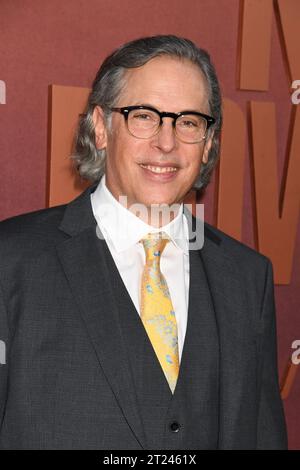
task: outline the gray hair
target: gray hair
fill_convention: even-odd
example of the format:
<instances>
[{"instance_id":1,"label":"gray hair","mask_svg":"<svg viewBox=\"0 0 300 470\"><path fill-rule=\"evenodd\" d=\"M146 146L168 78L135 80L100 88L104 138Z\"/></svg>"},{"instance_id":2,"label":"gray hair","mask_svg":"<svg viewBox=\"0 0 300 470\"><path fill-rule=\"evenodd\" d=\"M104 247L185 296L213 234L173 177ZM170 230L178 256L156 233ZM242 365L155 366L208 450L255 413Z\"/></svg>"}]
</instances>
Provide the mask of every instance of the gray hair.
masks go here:
<instances>
[{"instance_id":1,"label":"gray hair","mask_svg":"<svg viewBox=\"0 0 300 470\"><path fill-rule=\"evenodd\" d=\"M199 175L194 184L193 189L204 189L210 181L211 174L218 160L221 128L222 124L222 113L220 88L214 67L210 60L209 54L205 50L198 48L191 40L171 35L159 35L134 40L123 45L117 49L104 60L94 80L84 113L80 115L78 127L74 142L74 151L71 157L80 175L84 178L93 182L99 181L105 171L106 149L97 149L95 142L95 131L92 117L95 107L99 105L103 109L105 122L109 130L111 126L111 112L110 108L115 106L126 84L126 70L144 65L153 58L164 55L176 58L189 60L200 68L207 82L209 111L216 121L214 125L210 128L208 136L213 132L212 144L208 156L207 164L202 163Z\"/></svg>"}]
</instances>

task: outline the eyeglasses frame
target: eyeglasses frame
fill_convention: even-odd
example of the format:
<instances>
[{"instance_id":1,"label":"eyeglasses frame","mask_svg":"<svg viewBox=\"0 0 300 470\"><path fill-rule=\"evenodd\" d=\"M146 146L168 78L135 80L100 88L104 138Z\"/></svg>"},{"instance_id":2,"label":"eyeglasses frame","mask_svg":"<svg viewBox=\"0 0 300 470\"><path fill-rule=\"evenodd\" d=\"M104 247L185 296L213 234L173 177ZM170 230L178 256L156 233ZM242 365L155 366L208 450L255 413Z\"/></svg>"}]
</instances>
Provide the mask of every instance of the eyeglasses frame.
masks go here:
<instances>
[{"instance_id":1,"label":"eyeglasses frame","mask_svg":"<svg viewBox=\"0 0 300 470\"><path fill-rule=\"evenodd\" d=\"M129 133L135 137L141 139L148 139L158 134L163 123L163 117L169 117L173 118L172 126L178 138L183 141L181 137L177 135L176 130L176 122L179 117L187 115L195 115L205 119L207 124L206 128L205 135L200 141L190 142L185 142L186 143L197 143L201 142L206 139L208 129L216 122L215 118L206 114L200 112L188 110L176 113L170 112L161 112L154 108L149 106L141 105L132 105L134 106L118 107L113 107L109 109L112 111L119 112L124 116L126 123L127 128ZM160 118L160 122L158 126L157 130L154 134L149 137L137 137L131 133L128 127L128 118L130 111L139 109L144 110L149 110L155 112Z\"/></svg>"}]
</instances>

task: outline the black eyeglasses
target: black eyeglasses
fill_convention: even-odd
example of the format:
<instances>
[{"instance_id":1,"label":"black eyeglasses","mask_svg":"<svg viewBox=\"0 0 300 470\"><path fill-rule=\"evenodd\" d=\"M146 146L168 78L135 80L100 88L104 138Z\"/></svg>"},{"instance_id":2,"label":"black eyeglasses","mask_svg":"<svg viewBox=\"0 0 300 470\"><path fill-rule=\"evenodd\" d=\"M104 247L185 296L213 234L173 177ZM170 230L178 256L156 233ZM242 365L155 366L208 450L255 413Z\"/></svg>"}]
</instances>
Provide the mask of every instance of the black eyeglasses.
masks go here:
<instances>
[{"instance_id":1,"label":"black eyeglasses","mask_svg":"<svg viewBox=\"0 0 300 470\"><path fill-rule=\"evenodd\" d=\"M112 111L119 112L124 116L129 133L133 136L140 139L147 139L152 137L158 133L163 122L163 117L169 117L173 119L173 127L178 138L185 143L195 143L203 141L206 137L208 129L215 123L215 119L208 115L194 111L183 111L178 113L166 112L161 112L152 107L140 105L138 106L116 107L111 108Z\"/></svg>"}]
</instances>

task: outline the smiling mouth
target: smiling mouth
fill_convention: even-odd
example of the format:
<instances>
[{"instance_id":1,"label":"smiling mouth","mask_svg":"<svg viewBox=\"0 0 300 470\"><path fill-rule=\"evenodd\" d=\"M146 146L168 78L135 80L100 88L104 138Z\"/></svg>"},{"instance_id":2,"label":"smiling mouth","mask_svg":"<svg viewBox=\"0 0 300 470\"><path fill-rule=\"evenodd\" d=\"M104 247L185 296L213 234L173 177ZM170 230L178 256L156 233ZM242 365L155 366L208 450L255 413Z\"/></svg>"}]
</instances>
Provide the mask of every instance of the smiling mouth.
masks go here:
<instances>
[{"instance_id":1,"label":"smiling mouth","mask_svg":"<svg viewBox=\"0 0 300 470\"><path fill-rule=\"evenodd\" d=\"M173 173L179 170L177 169L179 168L170 166L168 167L160 166L156 166L140 164L141 167L151 171L151 172L159 174L162 173Z\"/></svg>"}]
</instances>

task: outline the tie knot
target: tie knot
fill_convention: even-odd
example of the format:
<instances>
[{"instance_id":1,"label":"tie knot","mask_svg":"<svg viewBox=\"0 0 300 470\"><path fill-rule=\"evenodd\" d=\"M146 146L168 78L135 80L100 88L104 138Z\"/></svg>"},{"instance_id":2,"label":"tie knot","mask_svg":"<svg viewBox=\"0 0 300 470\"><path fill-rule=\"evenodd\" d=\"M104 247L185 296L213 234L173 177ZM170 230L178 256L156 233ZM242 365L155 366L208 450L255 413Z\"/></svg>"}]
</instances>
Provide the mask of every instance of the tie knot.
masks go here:
<instances>
[{"instance_id":1,"label":"tie knot","mask_svg":"<svg viewBox=\"0 0 300 470\"><path fill-rule=\"evenodd\" d=\"M159 261L162 253L166 245L170 239L169 239L168 235L164 232L160 232L156 233L148 233L147 236L140 240L143 244L146 256L146 261L153 260L157 259Z\"/></svg>"}]
</instances>

